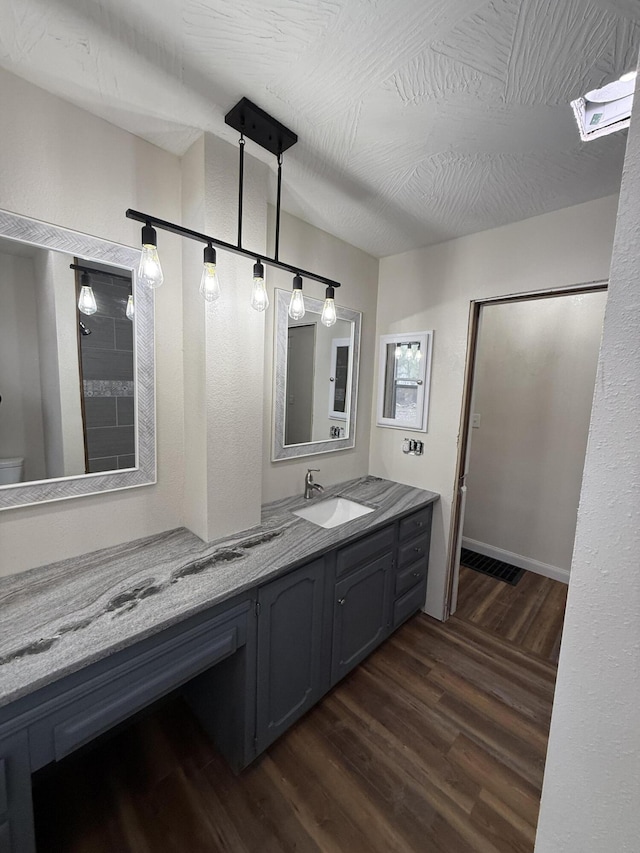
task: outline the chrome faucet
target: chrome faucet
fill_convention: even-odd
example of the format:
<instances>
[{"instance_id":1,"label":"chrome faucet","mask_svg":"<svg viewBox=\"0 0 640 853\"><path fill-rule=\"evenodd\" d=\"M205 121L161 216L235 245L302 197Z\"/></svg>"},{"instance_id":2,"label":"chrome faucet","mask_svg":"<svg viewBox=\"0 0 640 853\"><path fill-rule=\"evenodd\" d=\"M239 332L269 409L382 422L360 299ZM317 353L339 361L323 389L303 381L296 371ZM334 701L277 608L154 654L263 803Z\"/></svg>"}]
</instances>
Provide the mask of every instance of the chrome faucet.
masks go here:
<instances>
[{"instance_id":1,"label":"chrome faucet","mask_svg":"<svg viewBox=\"0 0 640 853\"><path fill-rule=\"evenodd\" d=\"M311 499L315 490L322 492L323 490L323 486L314 482L313 476L313 472L319 472L320 469L308 469L305 478L304 499Z\"/></svg>"}]
</instances>

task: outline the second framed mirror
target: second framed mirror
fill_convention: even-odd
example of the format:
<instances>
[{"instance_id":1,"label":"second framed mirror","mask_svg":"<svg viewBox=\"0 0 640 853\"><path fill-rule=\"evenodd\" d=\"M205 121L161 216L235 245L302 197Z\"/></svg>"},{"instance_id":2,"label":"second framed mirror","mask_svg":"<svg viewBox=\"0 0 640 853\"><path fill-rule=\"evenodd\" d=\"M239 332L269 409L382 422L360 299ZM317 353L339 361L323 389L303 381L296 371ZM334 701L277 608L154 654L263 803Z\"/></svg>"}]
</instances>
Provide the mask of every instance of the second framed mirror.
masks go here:
<instances>
[{"instance_id":1,"label":"second framed mirror","mask_svg":"<svg viewBox=\"0 0 640 853\"><path fill-rule=\"evenodd\" d=\"M273 461L351 448L355 446L355 427L361 319L361 313L336 305L337 320L331 327L321 324L323 302L305 296L305 316L299 320L292 320L287 313L291 293L276 289L274 418L273 435Z\"/></svg>"}]
</instances>

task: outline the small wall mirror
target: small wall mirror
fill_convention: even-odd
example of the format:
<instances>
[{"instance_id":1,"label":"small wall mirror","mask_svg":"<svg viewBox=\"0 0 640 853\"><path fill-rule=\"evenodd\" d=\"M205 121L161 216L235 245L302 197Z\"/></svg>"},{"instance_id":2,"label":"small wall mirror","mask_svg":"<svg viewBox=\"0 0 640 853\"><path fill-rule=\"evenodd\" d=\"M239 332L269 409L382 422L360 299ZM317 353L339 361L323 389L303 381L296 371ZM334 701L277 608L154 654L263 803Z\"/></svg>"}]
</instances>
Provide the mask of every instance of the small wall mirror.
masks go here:
<instances>
[{"instance_id":1,"label":"small wall mirror","mask_svg":"<svg viewBox=\"0 0 640 853\"><path fill-rule=\"evenodd\" d=\"M355 427L361 320L360 312L336 306L337 322L328 328L320 322L323 305L321 301L305 296L305 317L294 322L287 314L291 293L276 289L273 461L351 448L355 446Z\"/></svg>"},{"instance_id":2,"label":"small wall mirror","mask_svg":"<svg viewBox=\"0 0 640 853\"><path fill-rule=\"evenodd\" d=\"M420 431L427 431L433 331L381 336L379 354L379 376L377 418L377 425L407 430Z\"/></svg>"},{"instance_id":3,"label":"small wall mirror","mask_svg":"<svg viewBox=\"0 0 640 853\"><path fill-rule=\"evenodd\" d=\"M0 509L155 483L154 373L153 356L153 296L146 288L135 289L135 271L140 251L0 210Z\"/></svg>"}]
</instances>

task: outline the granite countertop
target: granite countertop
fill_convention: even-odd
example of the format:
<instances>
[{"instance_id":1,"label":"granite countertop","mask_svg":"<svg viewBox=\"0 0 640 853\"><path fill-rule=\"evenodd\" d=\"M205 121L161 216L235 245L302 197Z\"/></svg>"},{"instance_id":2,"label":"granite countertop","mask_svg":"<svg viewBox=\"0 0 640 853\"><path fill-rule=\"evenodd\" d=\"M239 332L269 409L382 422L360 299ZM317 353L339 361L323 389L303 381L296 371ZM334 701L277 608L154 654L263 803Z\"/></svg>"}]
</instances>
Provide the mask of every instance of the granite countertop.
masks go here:
<instances>
[{"instance_id":1,"label":"granite countertop","mask_svg":"<svg viewBox=\"0 0 640 853\"><path fill-rule=\"evenodd\" d=\"M73 558L0 579L0 707L203 610L269 580L295 564L313 558L402 514L437 500L438 494L369 476L327 488L322 497L344 496L374 508L372 513L332 529L325 529L292 514L292 510L310 505L300 495L264 505L261 525L207 544L184 527Z\"/></svg>"}]
</instances>

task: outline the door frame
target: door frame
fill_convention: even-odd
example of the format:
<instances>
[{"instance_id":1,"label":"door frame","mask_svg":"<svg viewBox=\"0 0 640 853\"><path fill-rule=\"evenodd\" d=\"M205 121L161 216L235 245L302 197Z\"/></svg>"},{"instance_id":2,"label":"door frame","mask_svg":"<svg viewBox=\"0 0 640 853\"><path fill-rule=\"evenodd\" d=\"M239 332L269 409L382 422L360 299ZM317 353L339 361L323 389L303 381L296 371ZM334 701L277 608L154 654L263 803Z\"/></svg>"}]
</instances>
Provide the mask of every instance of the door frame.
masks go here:
<instances>
[{"instance_id":1,"label":"door frame","mask_svg":"<svg viewBox=\"0 0 640 853\"><path fill-rule=\"evenodd\" d=\"M462 536L462 523L464 519L464 500L471 427L472 403L477 357L480 315L483 307L496 304L513 303L553 297L596 292L608 289L608 279L590 282L470 301L464 380L458 439L458 446L450 524L445 586L444 617L445 622L455 611L457 602L458 561Z\"/></svg>"}]
</instances>

